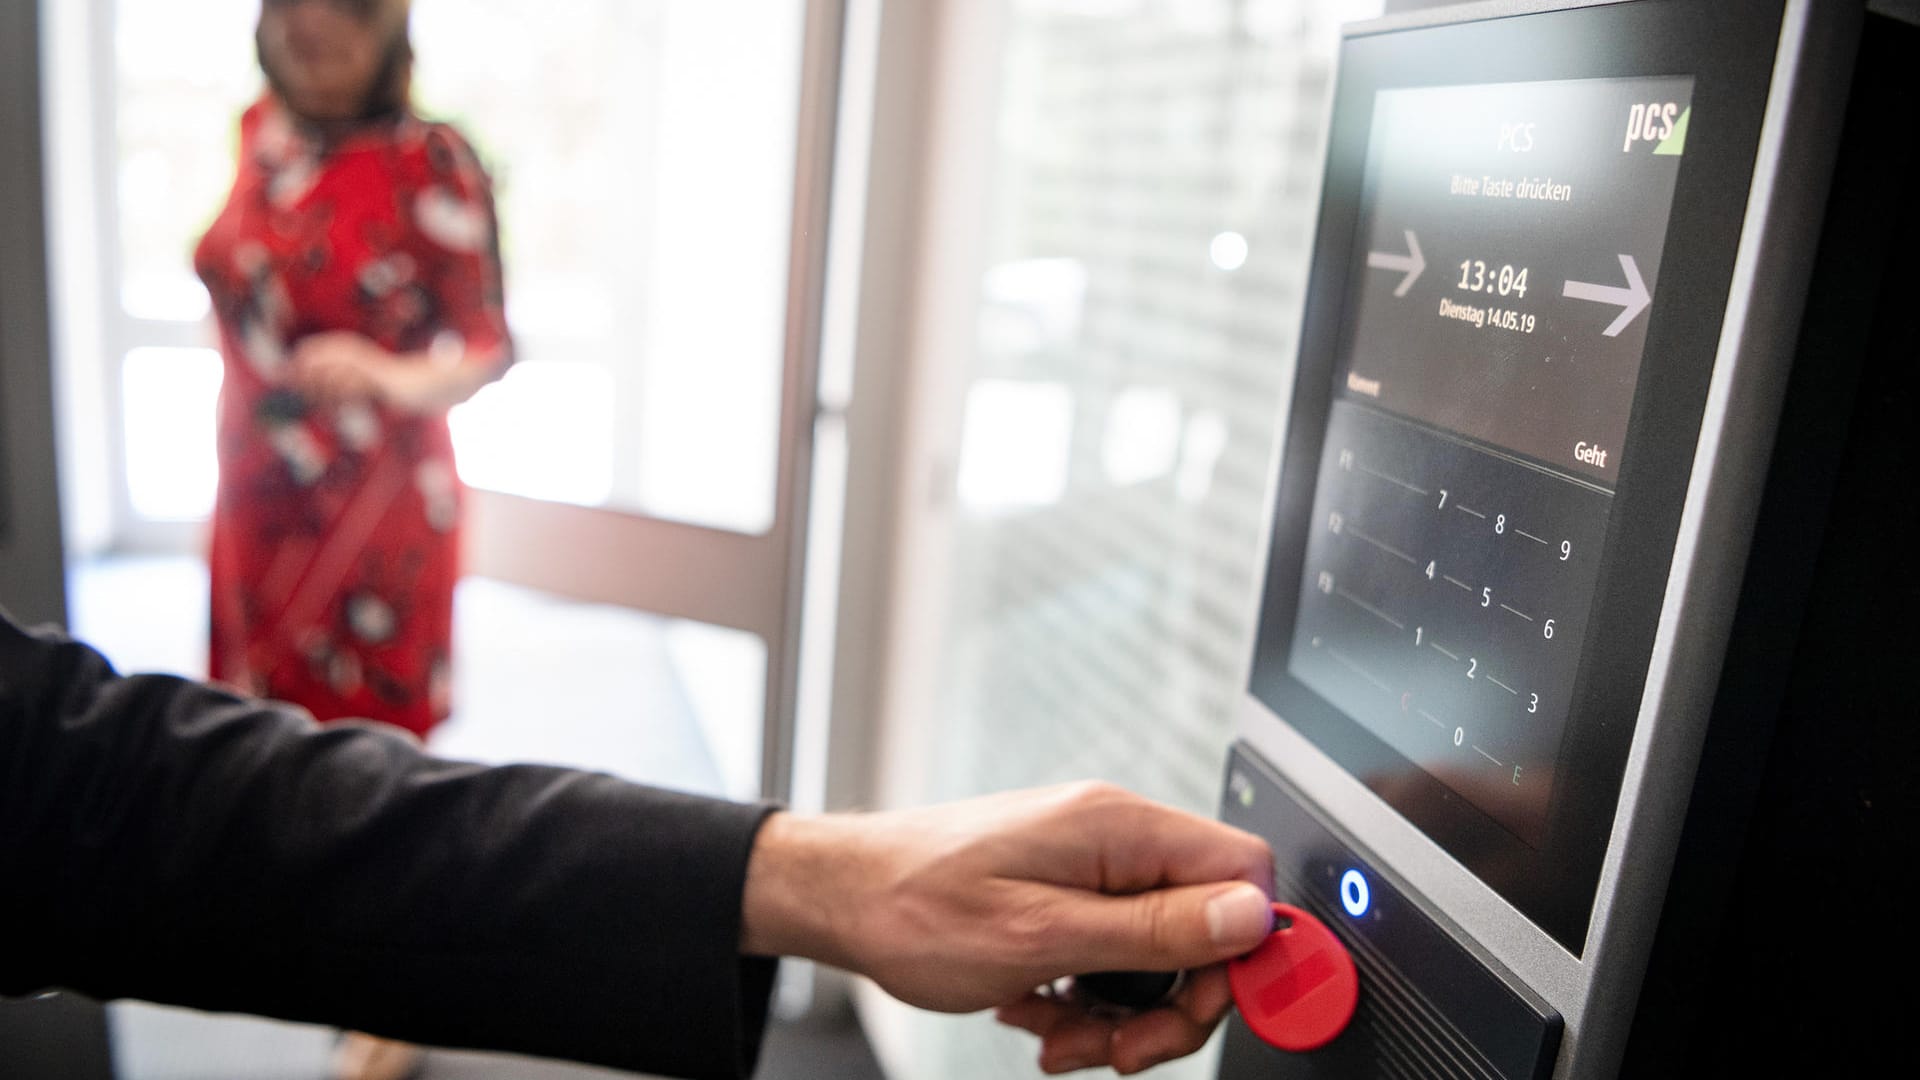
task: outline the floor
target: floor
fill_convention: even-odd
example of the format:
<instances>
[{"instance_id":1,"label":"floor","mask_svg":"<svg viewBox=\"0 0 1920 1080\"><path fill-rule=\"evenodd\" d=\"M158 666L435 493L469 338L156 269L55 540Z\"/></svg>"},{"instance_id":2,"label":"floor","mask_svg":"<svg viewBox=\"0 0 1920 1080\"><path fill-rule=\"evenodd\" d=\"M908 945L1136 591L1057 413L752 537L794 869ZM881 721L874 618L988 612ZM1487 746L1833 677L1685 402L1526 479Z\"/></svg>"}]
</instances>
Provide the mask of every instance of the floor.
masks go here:
<instances>
[{"instance_id":1,"label":"floor","mask_svg":"<svg viewBox=\"0 0 1920 1080\"><path fill-rule=\"evenodd\" d=\"M724 791L721 775L672 649L677 624L621 608L564 601L534 591L482 579L466 579L457 592L455 713L434 733L431 746L445 756L490 762L530 761L592 768L635 780L712 794ZM206 571L198 560L184 557L107 558L80 564L70 578L71 624L77 636L99 648L122 671L162 671L197 676L205 672L207 597Z\"/></svg>"},{"instance_id":2,"label":"floor","mask_svg":"<svg viewBox=\"0 0 1920 1080\"><path fill-rule=\"evenodd\" d=\"M573 603L500 583L469 578L456 598L456 712L430 743L442 755L487 762L532 761L591 768L638 781L712 794L738 789L743 745L757 755L757 742L737 736L742 725L758 725L758 700L734 691L737 649L705 632L683 633L669 621L607 606ZM118 1002L107 1009L118 1080L322 1080L336 1035L332 1029ZM70 579L71 627L124 671L204 672L206 573L196 558L94 559L76 567ZM851 1019L775 1024L762 1056L761 1080L881 1077L870 1050ZM429 1053L421 1080L601 1080L626 1074L507 1056L435 1050Z\"/></svg>"}]
</instances>

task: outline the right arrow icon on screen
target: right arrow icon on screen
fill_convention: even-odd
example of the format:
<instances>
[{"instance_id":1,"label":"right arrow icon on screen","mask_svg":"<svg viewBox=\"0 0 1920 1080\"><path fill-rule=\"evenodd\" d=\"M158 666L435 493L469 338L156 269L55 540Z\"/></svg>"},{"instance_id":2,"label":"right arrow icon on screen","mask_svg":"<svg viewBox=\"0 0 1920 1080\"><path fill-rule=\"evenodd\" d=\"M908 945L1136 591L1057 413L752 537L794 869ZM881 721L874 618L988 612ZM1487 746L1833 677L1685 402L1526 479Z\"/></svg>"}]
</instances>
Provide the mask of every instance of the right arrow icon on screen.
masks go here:
<instances>
[{"instance_id":1,"label":"right arrow icon on screen","mask_svg":"<svg viewBox=\"0 0 1920 1080\"><path fill-rule=\"evenodd\" d=\"M1385 269L1405 274L1392 295L1404 298L1413 283L1423 271L1426 265L1414 232L1406 229L1404 234L1409 251L1405 254L1370 251L1367 255L1367 265L1371 268Z\"/></svg>"},{"instance_id":2,"label":"right arrow icon on screen","mask_svg":"<svg viewBox=\"0 0 1920 1080\"><path fill-rule=\"evenodd\" d=\"M1603 336L1617 336L1651 303L1651 296L1632 257L1621 253L1619 259L1628 284L1624 287L1569 280L1564 283L1563 295L1570 298L1620 306L1622 311L1603 332Z\"/></svg>"}]
</instances>

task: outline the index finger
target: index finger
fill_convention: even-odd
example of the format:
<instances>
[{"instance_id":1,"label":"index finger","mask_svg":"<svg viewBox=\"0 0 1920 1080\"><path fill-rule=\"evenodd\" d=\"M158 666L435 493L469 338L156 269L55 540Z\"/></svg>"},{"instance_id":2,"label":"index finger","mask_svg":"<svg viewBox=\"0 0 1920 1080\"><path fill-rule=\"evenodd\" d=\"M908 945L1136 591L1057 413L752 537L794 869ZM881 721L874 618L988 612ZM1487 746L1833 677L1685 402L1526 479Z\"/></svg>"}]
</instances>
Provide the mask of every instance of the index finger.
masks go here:
<instances>
[{"instance_id":1,"label":"index finger","mask_svg":"<svg viewBox=\"0 0 1920 1080\"><path fill-rule=\"evenodd\" d=\"M1103 852L1101 891L1125 894L1173 885L1189 885L1244 880L1273 895L1273 860L1270 846L1260 837L1218 821L1136 797L1131 803L1116 806L1089 823Z\"/></svg>"}]
</instances>

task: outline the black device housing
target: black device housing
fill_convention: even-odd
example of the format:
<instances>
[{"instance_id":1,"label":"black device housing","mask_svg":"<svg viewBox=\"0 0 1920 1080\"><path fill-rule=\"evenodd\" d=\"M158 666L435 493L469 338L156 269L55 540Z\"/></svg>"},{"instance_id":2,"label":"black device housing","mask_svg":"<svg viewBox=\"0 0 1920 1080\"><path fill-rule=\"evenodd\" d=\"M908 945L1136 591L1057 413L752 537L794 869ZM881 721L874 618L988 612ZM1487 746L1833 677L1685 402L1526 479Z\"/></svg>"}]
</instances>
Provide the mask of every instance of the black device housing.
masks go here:
<instances>
[{"instance_id":1,"label":"black device housing","mask_svg":"<svg viewBox=\"0 0 1920 1080\"><path fill-rule=\"evenodd\" d=\"M1915 938L1900 907L1919 835L1920 726L1911 673L1920 668L1920 562L1911 553L1920 532L1920 153L1920 28L1903 18L1868 14L1786 396L1709 725L1619 1076L1882 1075L1889 1064L1916 1060L1900 1031L1909 1011L1875 987L1904 977ZM1293 1056L1267 1048L1236 1022L1227 1039L1220 1078L1546 1075L1553 1057L1492 1073L1397 1059L1391 1033L1359 1024L1323 1051ZM1429 978L1440 1015L1475 1009L1485 991ZM1291 850L1290 829L1236 810L1230 784L1224 814ZM1363 965L1362 1009L1386 984ZM1512 1016L1513 1035L1532 1038L1539 1020ZM1489 960L1488 976L1511 987L1512 976ZM1310 828L1324 829L1318 809L1301 807ZM1308 887L1284 875L1281 891ZM1229 770L1244 768L1237 748Z\"/></svg>"}]
</instances>

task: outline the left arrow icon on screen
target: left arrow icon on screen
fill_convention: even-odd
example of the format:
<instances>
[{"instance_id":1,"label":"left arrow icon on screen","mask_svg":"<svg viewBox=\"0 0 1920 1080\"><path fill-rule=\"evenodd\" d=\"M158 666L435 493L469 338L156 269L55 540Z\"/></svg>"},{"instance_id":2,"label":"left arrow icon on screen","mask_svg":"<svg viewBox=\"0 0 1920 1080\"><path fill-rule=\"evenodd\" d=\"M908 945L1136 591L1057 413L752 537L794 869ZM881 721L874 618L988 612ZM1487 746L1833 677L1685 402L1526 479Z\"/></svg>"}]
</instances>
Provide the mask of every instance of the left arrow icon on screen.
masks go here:
<instances>
[{"instance_id":1,"label":"left arrow icon on screen","mask_svg":"<svg viewBox=\"0 0 1920 1080\"><path fill-rule=\"evenodd\" d=\"M1404 277L1394 289L1394 297L1404 297L1414 282L1423 271L1426 265L1415 234L1412 230L1405 230L1404 234L1408 248L1408 254L1369 251L1367 257L1368 268L1384 269L1405 273Z\"/></svg>"}]
</instances>

